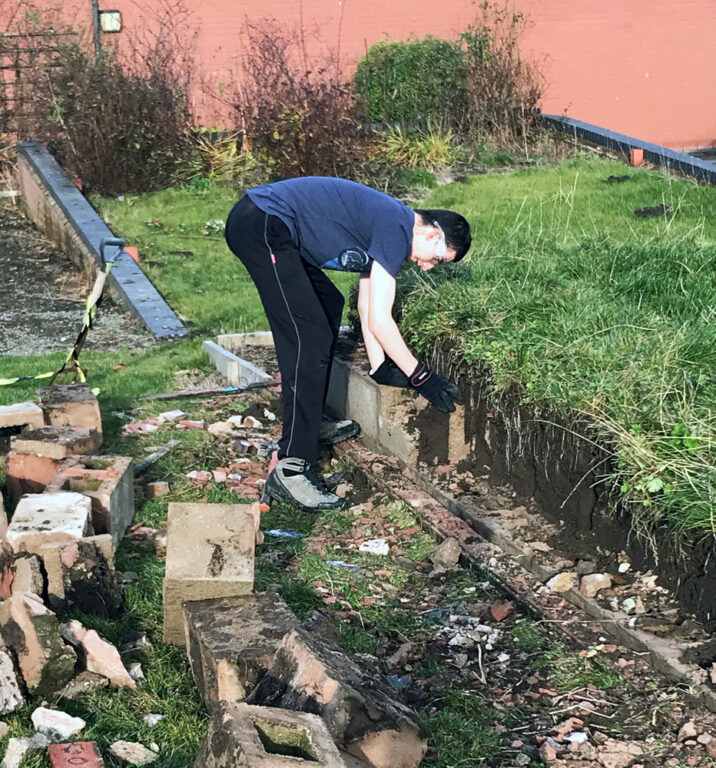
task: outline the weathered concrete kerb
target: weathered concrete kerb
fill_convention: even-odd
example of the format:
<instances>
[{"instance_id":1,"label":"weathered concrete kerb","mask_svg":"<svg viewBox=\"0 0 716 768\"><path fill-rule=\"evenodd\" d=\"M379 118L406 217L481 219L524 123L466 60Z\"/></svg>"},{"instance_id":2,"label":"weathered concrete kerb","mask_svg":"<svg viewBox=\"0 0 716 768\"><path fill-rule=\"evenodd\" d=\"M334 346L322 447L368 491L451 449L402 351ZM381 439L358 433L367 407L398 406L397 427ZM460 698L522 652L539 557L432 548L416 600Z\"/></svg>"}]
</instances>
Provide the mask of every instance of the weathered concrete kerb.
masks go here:
<instances>
[{"instance_id":1,"label":"weathered concrete kerb","mask_svg":"<svg viewBox=\"0 0 716 768\"><path fill-rule=\"evenodd\" d=\"M115 237L96 212L67 176L55 159L40 142L28 141L17 143L18 173L25 206L30 217L47 236L54 241L84 270L101 263L100 242ZM187 330L140 268L125 251L113 247L105 254L114 260L115 266L110 272L108 280L110 291L123 302L134 315L158 338L185 336Z\"/></svg>"}]
</instances>

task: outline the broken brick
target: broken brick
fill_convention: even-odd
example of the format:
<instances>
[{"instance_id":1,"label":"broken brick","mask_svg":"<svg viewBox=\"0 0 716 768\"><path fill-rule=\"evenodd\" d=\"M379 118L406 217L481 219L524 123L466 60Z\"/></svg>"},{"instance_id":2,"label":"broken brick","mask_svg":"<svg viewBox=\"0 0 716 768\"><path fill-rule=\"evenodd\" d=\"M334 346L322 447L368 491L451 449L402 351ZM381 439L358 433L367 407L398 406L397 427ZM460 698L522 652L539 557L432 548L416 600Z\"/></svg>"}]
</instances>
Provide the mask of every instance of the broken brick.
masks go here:
<instances>
[{"instance_id":1,"label":"broken brick","mask_svg":"<svg viewBox=\"0 0 716 768\"><path fill-rule=\"evenodd\" d=\"M399 701L376 669L365 663L358 665L314 633L298 628L286 635L277 651L274 664L248 698L247 703L318 713L324 720L338 746L376 768L417 768L427 748L422 726L409 708Z\"/></svg>"},{"instance_id":2,"label":"broken brick","mask_svg":"<svg viewBox=\"0 0 716 768\"><path fill-rule=\"evenodd\" d=\"M19 502L7 531L7 541L16 553L23 551L38 553L41 546L54 542L78 539L92 534L91 503L89 498L79 493L57 492L25 495Z\"/></svg>"},{"instance_id":3,"label":"broken brick","mask_svg":"<svg viewBox=\"0 0 716 768\"><path fill-rule=\"evenodd\" d=\"M51 744L49 747L49 755L52 768L102 768L104 763L97 746L95 742L74 742L70 743Z\"/></svg>"},{"instance_id":4,"label":"broken brick","mask_svg":"<svg viewBox=\"0 0 716 768\"><path fill-rule=\"evenodd\" d=\"M55 614L45 607L41 599L34 594L17 592L0 604L0 632L6 645L15 653L22 676L29 692L34 695L45 695L59 690L73 677L76 660L75 652L63 643L59 633L59 622Z\"/></svg>"},{"instance_id":5,"label":"broken brick","mask_svg":"<svg viewBox=\"0 0 716 768\"><path fill-rule=\"evenodd\" d=\"M52 480L59 469L62 460L28 454L19 454L12 451L7 454L6 471L6 480L7 488L10 499L17 503L26 494L36 494L44 491L48 483Z\"/></svg>"},{"instance_id":6,"label":"broken brick","mask_svg":"<svg viewBox=\"0 0 716 768\"><path fill-rule=\"evenodd\" d=\"M289 766L306 764L320 768L345 768L345 764L332 740L324 722L314 714L274 708L259 707L238 703L223 703L215 715L193 768L231 768L235 766L250 766L254 768L285 768Z\"/></svg>"},{"instance_id":7,"label":"broken brick","mask_svg":"<svg viewBox=\"0 0 716 768\"><path fill-rule=\"evenodd\" d=\"M54 459L63 460L72 455L89 454L97 451L101 443L98 433L89 427L59 426L43 426L38 428L25 431L11 439L11 445L12 451L18 454L39 456Z\"/></svg>"},{"instance_id":8,"label":"broken brick","mask_svg":"<svg viewBox=\"0 0 716 768\"><path fill-rule=\"evenodd\" d=\"M56 426L84 426L92 428L97 431L101 440L102 432L101 415L97 399L88 384L84 383L62 385L55 385L39 388L37 394L39 404L42 409L46 424Z\"/></svg>"},{"instance_id":9,"label":"broken brick","mask_svg":"<svg viewBox=\"0 0 716 768\"><path fill-rule=\"evenodd\" d=\"M91 501L93 530L97 534L111 534L116 547L123 537L134 516L134 486L132 458L119 456L72 456L61 464L57 473L47 487L46 492L70 491L85 494Z\"/></svg>"},{"instance_id":10,"label":"broken brick","mask_svg":"<svg viewBox=\"0 0 716 768\"><path fill-rule=\"evenodd\" d=\"M184 613L188 655L195 684L208 706L221 701L242 701L256 685L266 671L272 666L277 648L285 635L300 622L277 594L254 593L246 596L188 602L184 604Z\"/></svg>"}]
</instances>

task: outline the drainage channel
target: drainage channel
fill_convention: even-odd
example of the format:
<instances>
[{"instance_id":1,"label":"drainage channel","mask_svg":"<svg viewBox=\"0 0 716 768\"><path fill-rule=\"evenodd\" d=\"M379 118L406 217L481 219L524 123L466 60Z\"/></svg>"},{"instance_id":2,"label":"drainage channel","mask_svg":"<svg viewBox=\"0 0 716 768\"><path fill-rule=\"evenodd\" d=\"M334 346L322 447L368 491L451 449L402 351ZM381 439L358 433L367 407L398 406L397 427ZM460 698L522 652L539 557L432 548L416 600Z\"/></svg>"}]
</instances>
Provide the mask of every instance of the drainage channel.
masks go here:
<instances>
[{"instance_id":1,"label":"drainage channel","mask_svg":"<svg viewBox=\"0 0 716 768\"><path fill-rule=\"evenodd\" d=\"M351 365L350 360L335 359L327 405L337 416L359 419L363 428L361 443L350 441L339 448L339 453L362 468L379 485L409 504L437 536L457 539L467 559L493 575L513 598L543 620L555 624L571 639L588 649L604 643L604 634L635 653L639 663L647 663L665 678L688 688L691 699L716 713L716 695L708 680L707 665L692 661L694 648L711 642L710 636L694 621L688 622L689 631L682 639L651 633L635 627L634 617L621 610L611 610L580 587L572 562L550 551L536 539L527 543L516 536L515 517L524 526L540 529L539 511L517 505L507 489L499 489L503 496L492 514L464 502L461 487L453 482L449 487L439 480L441 467L426 468L417 461L420 435L405 429L406 423L422 404L407 397L401 390L378 386ZM234 377L229 383L242 384L268 376L261 367L274 361L270 335L236 334L205 343L205 350L219 370ZM447 452L453 462L465 457L464 432L459 408L448 427ZM661 600L672 606L674 602L663 587L657 587L653 574L645 575ZM614 584L622 579L615 573ZM252 357L252 363L240 356Z\"/></svg>"}]
</instances>

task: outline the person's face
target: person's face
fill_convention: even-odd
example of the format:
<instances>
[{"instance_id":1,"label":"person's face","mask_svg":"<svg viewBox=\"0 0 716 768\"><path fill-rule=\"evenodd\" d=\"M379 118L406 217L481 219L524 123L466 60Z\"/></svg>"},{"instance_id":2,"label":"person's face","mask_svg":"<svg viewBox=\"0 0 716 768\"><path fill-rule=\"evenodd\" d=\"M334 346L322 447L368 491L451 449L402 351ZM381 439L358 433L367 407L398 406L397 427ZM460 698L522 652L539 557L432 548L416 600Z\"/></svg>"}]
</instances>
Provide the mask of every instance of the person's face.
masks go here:
<instances>
[{"instance_id":1,"label":"person's face","mask_svg":"<svg viewBox=\"0 0 716 768\"><path fill-rule=\"evenodd\" d=\"M409 260L416 264L424 271L430 271L436 264L452 262L457 254L453 249L446 247L444 232L437 223L433 221L433 226L414 236L412 253Z\"/></svg>"}]
</instances>

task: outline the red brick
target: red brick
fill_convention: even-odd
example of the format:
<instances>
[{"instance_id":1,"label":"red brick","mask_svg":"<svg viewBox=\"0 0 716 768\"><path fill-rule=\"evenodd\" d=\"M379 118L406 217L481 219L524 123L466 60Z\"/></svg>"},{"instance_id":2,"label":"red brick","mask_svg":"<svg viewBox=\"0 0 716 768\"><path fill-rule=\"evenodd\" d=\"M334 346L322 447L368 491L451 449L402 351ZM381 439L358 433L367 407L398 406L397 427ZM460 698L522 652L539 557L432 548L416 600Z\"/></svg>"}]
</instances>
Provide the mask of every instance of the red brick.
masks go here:
<instances>
[{"instance_id":1,"label":"red brick","mask_svg":"<svg viewBox=\"0 0 716 768\"><path fill-rule=\"evenodd\" d=\"M49 755L51 764L53 768L97 768L105 765L95 742L74 742L70 743L53 744L49 746Z\"/></svg>"},{"instance_id":2,"label":"red brick","mask_svg":"<svg viewBox=\"0 0 716 768\"><path fill-rule=\"evenodd\" d=\"M61 464L60 460L28 454L18 454L11 451L7 457L7 490L12 500L16 503L25 493L42 493L57 473Z\"/></svg>"}]
</instances>

